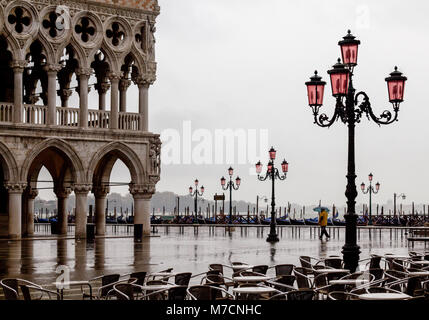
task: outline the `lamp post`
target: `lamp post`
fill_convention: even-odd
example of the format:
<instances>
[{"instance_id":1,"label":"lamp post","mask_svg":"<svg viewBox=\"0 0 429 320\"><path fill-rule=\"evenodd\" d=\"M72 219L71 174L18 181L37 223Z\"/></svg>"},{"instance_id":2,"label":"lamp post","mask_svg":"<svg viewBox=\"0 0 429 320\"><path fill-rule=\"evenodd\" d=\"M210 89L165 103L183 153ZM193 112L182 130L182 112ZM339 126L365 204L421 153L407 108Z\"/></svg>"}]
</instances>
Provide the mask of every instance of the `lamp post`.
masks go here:
<instances>
[{"instance_id":1,"label":"lamp post","mask_svg":"<svg viewBox=\"0 0 429 320\"><path fill-rule=\"evenodd\" d=\"M225 177L221 177L221 185L223 190L230 190L229 212L229 224L232 224L232 190L238 190L240 186L241 182L241 180L238 176L235 180L235 185L232 180L233 172L234 169L231 166L228 170L228 174L230 179L227 184Z\"/></svg>"},{"instance_id":2,"label":"lamp post","mask_svg":"<svg viewBox=\"0 0 429 320\"><path fill-rule=\"evenodd\" d=\"M367 94L361 90L357 94L352 82L354 68L357 64L358 47L361 41L355 39L349 30L347 35L339 43L342 55L342 64L340 58L329 72L331 82L332 94L336 99L335 111L331 119L324 113L318 114L322 106L325 83L317 72L306 82L309 106L313 109L314 123L322 127L331 127L338 119L348 126L348 159L346 196L347 200L346 228L345 235L346 240L342 250L345 267L354 272L358 264L360 249L356 242L357 234L356 230L357 216L355 212L355 200L357 196L355 166L355 125L360 122L362 115L380 125L387 125L397 121L400 103L403 102L405 81L408 80L396 68L386 79L388 89L389 99L393 106L393 112L386 110L379 117L374 114Z\"/></svg>"},{"instance_id":3,"label":"lamp post","mask_svg":"<svg viewBox=\"0 0 429 320\"><path fill-rule=\"evenodd\" d=\"M272 146L269 152L270 161L267 166L267 170L265 176L260 176L262 169L262 165L260 161L256 164L256 171L258 175L258 180L263 181L267 180L268 178L271 179L272 185L271 208L271 213L270 232L267 238L267 242L278 242L279 240L278 236L276 232L276 224L275 201L275 180L277 179L281 180L285 180L287 175L288 169L288 163L285 159L281 164L283 174L280 176L279 171L276 167L275 169L274 163L276 156L276 151Z\"/></svg>"},{"instance_id":4,"label":"lamp post","mask_svg":"<svg viewBox=\"0 0 429 320\"><path fill-rule=\"evenodd\" d=\"M364 194L368 194L369 192L369 225L372 225L372 194L377 194L379 190L380 186L380 184L378 181L375 185L375 190L374 187L372 185L373 176L371 172L368 177L370 184L366 189L365 187L365 183L362 182L361 187L361 189Z\"/></svg>"},{"instance_id":5,"label":"lamp post","mask_svg":"<svg viewBox=\"0 0 429 320\"><path fill-rule=\"evenodd\" d=\"M402 200L405 200L406 199L406 195L403 193L402 193L398 195L395 192L394 194L394 216L396 216L396 201L397 197L402 197Z\"/></svg>"},{"instance_id":6,"label":"lamp post","mask_svg":"<svg viewBox=\"0 0 429 320\"><path fill-rule=\"evenodd\" d=\"M195 197L194 202L194 207L195 219L197 219L198 205L198 196L202 196L204 192L204 186L201 186L200 188L200 192L198 189L199 182L197 178L194 182L195 186L195 190L193 192L193 188L191 185L189 188L189 195Z\"/></svg>"}]
</instances>

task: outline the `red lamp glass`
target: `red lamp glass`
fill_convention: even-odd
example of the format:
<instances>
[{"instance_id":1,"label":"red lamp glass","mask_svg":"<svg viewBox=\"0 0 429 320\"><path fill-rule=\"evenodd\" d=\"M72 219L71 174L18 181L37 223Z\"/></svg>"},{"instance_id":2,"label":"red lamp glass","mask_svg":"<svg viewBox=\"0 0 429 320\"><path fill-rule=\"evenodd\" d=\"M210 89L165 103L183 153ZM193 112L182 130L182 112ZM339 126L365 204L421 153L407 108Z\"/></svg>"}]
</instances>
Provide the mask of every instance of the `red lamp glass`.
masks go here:
<instances>
[{"instance_id":1,"label":"red lamp glass","mask_svg":"<svg viewBox=\"0 0 429 320\"><path fill-rule=\"evenodd\" d=\"M221 179L221 185L224 186L225 186L226 182L226 180L223 176Z\"/></svg>"},{"instance_id":2,"label":"red lamp glass","mask_svg":"<svg viewBox=\"0 0 429 320\"><path fill-rule=\"evenodd\" d=\"M395 69L391 74L390 72L390 76L385 79L387 83L388 86L389 100L391 103L399 103L403 101L404 93L405 81L408 79L404 76L402 76L402 73L398 71L398 69L395 65Z\"/></svg>"},{"instance_id":3,"label":"red lamp glass","mask_svg":"<svg viewBox=\"0 0 429 320\"><path fill-rule=\"evenodd\" d=\"M363 182L361 185L361 190L364 191L365 189L365 185Z\"/></svg>"},{"instance_id":4,"label":"red lamp glass","mask_svg":"<svg viewBox=\"0 0 429 320\"><path fill-rule=\"evenodd\" d=\"M342 64L340 59L338 59L338 61L333 67L333 69L329 70L328 73L330 75L331 81L332 93L334 97L339 97L344 96L346 95L348 91L350 75L350 70L346 69L344 64Z\"/></svg>"},{"instance_id":5,"label":"red lamp glass","mask_svg":"<svg viewBox=\"0 0 429 320\"><path fill-rule=\"evenodd\" d=\"M380 188L380 184L378 181L376 184L376 190L378 191Z\"/></svg>"},{"instance_id":6,"label":"red lamp glass","mask_svg":"<svg viewBox=\"0 0 429 320\"><path fill-rule=\"evenodd\" d=\"M355 36L352 35L350 30L348 30L348 34L337 44L339 44L341 48L342 58L344 64L350 67L356 66L357 64L358 50L358 46L360 45L360 41L355 39Z\"/></svg>"},{"instance_id":7,"label":"red lamp glass","mask_svg":"<svg viewBox=\"0 0 429 320\"><path fill-rule=\"evenodd\" d=\"M228 172L228 173L231 177L233 174L233 168L231 167L229 167Z\"/></svg>"},{"instance_id":8,"label":"red lamp glass","mask_svg":"<svg viewBox=\"0 0 429 320\"><path fill-rule=\"evenodd\" d=\"M201 193L204 193L205 188L203 187L205 186L201 186Z\"/></svg>"},{"instance_id":9,"label":"red lamp glass","mask_svg":"<svg viewBox=\"0 0 429 320\"><path fill-rule=\"evenodd\" d=\"M239 186L240 186L241 182L241 180L238 176L236 179L236 185Z\"/></svg>"},{"instance_id":10,"label":"red lamp glass","mask_svg":"<svg viewBox=\"0 0 429 320\"><path fill-rule=\"evenodd\" d=\"M275 160L276 156L276 151L272 146L271 149L269 151L269 156L271 160Z\"/></svg>"},{"instance_id":11,"label":"red lamp glass","mask_svg":"<svg viewBox=\"0 0 429 320\"><path fill-rule=\"evenodd\" d=\"M256 173L259 174L261 173L262 169L262 165L260 161L258 161L255 166L256 166Z\"/></svg>"},{"instance_id":12,"label":"red lamp glass","mask_svg":"<svg viewBox=\"0 0 429 320\"><path fill-rule=\"evenodd\" d=\"M197 185L198 187L199 182L197 178L194 182L196 187Z\"/></svg>"},{"instance_id":13,"label":"red lamp glass","mask_svg":"<svg viewBox=\"0 0 429 320\"><path fill-rule=\"evenodd\" d=\"M373 175L371 172L368 177L369 181L371 182L373 179Z\"/></svg>"},{"instance_id":14,"label":"red lamp glass","mask_svg":"<svg viewBox=\"0 0 429 320\"><path fill-rule=\"evenodd\" d=\"M281 165L282 167L282 169L283 173L287 173L288 171L288 162L284 159Z\"/></svg>"},{"instance_id":15,"label":"red lamp glass","mask_svg":"<svg viewBox=\"0 0 429 320\"><path fill-rule=\"evenodd\" d=\"M320 80L323 79L319 76L317 71L314 71L314 76L310 77L310 81L306 82L308 98L309 106L313 107L314 106L323 106L324 89L326 82Z\"/></svg>"},{"instance_id":16,"label":"red lamp glass","mask_svg":"<svg viewBox=\"0 0 429 320\"><path fill-rule=\"evenodd\" d=\"M273 163L271 161L269 162L267 168L268 166L268 172L272 172L271 171L273 167Z\"/></svg>"},{"instance_id":17,"label":"red lamp glass","mask_svg":"<svg viewBox=\"0 0 429 320\"><path fill-rule=\"evenodd\" d=\"M192 194L193 188L191 187L189 187L189 193Z\"/></svg>"}]
</instances>

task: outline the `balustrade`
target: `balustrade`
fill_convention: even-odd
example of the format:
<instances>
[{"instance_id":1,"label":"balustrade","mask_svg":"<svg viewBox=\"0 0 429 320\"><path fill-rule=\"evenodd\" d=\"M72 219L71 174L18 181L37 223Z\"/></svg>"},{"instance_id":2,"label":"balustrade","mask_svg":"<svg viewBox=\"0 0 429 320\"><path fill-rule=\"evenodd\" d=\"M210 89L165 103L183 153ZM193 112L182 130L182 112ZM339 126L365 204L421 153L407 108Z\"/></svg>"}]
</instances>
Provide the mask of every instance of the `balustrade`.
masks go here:
<instances>
[{"instance_id":1,"label":"balustrade","mask_svg":"<svg viewBox=\"0 0 429 320\"><path fill-rule=\"evenodd\" d=\"M57 107L56 110L56 123L60 126L74 127L78 127L79 125L79 109L77 108L73 108Z\"/></svg>"},{"instance_id":2,"label":"balustrade","mask_svg":"<svg viewBox=\"0 0 429 320\"><path fill-rule=\"evenodd\" d=\"M128 130L135 131L139 130L139 124L141 120L141 115L137 113L132 113L120 112L118 116L119 116L118 123L118 128L122 130Z\"/></svg>"},{"instance_id":3,"label":"balustrade","mask_svg":"<svg viewBox=\"0 0 429 320\"><path fill-rule=\"evenodd\" d=\"M36 105L28 104L24 104L23 109L23 123L37 125L45 125L46 123L47 111L47 106Z\"/></svg>"},{"instance_id":4,"label":"balustrade","mask_svg":"<svg viewBox=\"0 0 429 320\"><path fill-rule=\"evenodd\" d=\"M0 122L13 122L13 103L0 103Z\"/></svg>"}]
</instances>

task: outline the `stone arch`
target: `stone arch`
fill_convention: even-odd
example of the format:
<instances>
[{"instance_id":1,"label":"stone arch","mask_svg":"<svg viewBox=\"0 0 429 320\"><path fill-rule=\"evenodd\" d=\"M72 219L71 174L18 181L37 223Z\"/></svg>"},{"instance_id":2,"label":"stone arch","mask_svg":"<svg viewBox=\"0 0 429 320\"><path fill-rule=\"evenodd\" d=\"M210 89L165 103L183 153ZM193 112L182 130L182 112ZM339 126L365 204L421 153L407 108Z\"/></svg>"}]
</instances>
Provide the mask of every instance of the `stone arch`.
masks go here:
<instances>
[{"instance_id":1,"label":"stone arch","mask_svg":"<svg viewBox=\"0 0 429 320\"><path fill-rule=\"evenodd\" d=\"M55 53L55 63L59 62L62 56L64 49L70 47L76 55L77 60L79 69L80 68L89 68L88 59L84 51L81 46L77 43L75 39L72 38L70 41L60 46Z\"/></svg>"},{"instance_id":2,"label":"stone arch","mask_svg":"<svg viewBox=\"0 0 429 320\"><path fill-rule=\"evenodd\" d=\"M134 62L134 64L138 71L139 76L143 76L146 72L146 66L144 61L141 55L142 54L138 52L136 48L132 47L130 51L125 55L121 58L119 62L121 66L121 69L126 63L127 65L127 59L131 57Z\"/></svg>"},{"instance_id":3,"label":"stone arch","mask_svg":"<svg viewBox=\"0 0 429 320\"><path fill-rule=\"evenodd\" d=\"M33 43L38 42L41 44L43 50L42 52L46 58L46 62L49 64L54 64L56 63L54 50L51 44L50 43L43 35L40 34L31 41L28 41L24 50L24 55L27 56L30 52L30 48Z\"/></svg>"},{"instance_id":4,"label":"stone arch","mask_svg":"<svg viewBox=\"0 0 429 320\"><path fill-rule=\"evenodd\" d=\"M0 37L1 37L5 40L8 45L8 51L11 52L13 61L14 60L19 60L23 59L19 45L16 39L5 32L0 32Z\"/></svg>"},{"instance_id":5,"label":"stone arch","mask_svg":"<svg viewBox=\"0 0 429 320\"><path fill-rule=\"evenodd\" d=\"M18 167L14 157L12 153L9 149L4 143L0 142L0 157L1 167L3 172L3 176L5 181L13 181L17 182L18 180Z\"/></svg>"},{"instance_id":6,"label":"stone arch","mask_svg":"<svg viewBox=\"0 0 429 320\"><path fill-rule=\"evenodd\" d=\"M87 181L92 181L94 186L99 186L109 181L111 171L115 162L119 159L128 167L131 177L131 183L140 184L144 182L144 169L139 157L130 147L123 143L119 142L113 142L106 145L97 152L91 159L87 173Z\"/></svg>"},{"instance_id":7,"label":"stone arch","mask_svg":"<svg viewBox=\"0 0 429 320\"><path fill-rule=\"evenodd\" d=\"M28 181L32 173L31 171L37 171L41 168L40 164L34 164L37 157L48 151L55 153L61 157L64 162L63 165L71 166L67 169L71 169L68 174L66 170L62 173L58 172L64 179L64 175L70 175L70 177L74 183L84 183L84 168L81 160L75 150L65 141L57 138L53 138L44 141L36 145L27 155L21 170L21 177L22 181ZM55 177L55 173L54 175L50 172L54 179Z\"/></svg>"},{"instance_id":8,"label":"stone arch","mask_svg":"<svg viewBox=\"0 0 429 320\"><path fill-rule=\"evenodd\" d=\"M89 54L89 59L88 63L90 64L94 62L96 53L100 50L106 58L106 60L109 65L110 71L113 72L119 72L120 70L119 62L115 54L103 41L102 45L94 50Z\"/></svg>"}]
</instances>

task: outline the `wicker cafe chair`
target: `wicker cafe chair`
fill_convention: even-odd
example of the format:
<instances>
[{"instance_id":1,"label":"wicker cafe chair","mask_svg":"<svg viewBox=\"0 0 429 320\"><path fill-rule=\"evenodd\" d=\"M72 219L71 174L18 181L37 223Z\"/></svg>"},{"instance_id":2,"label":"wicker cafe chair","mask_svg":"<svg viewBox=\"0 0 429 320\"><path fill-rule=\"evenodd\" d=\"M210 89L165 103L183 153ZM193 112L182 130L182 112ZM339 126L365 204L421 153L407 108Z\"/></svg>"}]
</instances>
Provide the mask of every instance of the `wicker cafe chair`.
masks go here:
<instances>
[{"instance_id":1,"label":"wicker cafe chair","mask_svg":"<svg viewBox=\"0 0 429 320\"><path fill-rule=\"evenodd\" d=\"M188 272L184 272L186 273L179 273L175 275L174 281L175 285L182 286L188 286L192 275L192 273Z\"/></svg>"},{"instance_id":2,"label":"wicker cafe chair","mask_svg":"<svg viewBox=\"0 0 429 320\"><path fill-rule=\"evenodd\" d=\"M328 293L328 300L356 300L358 299L358 295L351 293L343 291L333 291Z\"/></svg>"},{"instance_id":3,"label":"wicker cafe chair","mask_svg":"<svg viewBox=\"0 0 429 320\"><path fill-rule=\"evenodd\" d=\"M204 300L208 301L215 300L232 300L235 298L229 292L221 288L207 285L195 285L197 286L192 286L187 289L187 292L191 300ZM218 291L220 291L221 295L222 296L219 296Z\"/></svg>"},{"instance_id":4,"label":"wicker cafe chair","mask_svg":"<svg viewBox=\"0 0 429 320\"><path fill-rule=\"evenodd\" d=\"M259 266L254 266L252 269L252 270L254 273L258 273L264 275L266 275L268 268L269 268L268 265L257 265Z\"/></svg>"},{"instance_id":5,"label":"wicker cafe chair","mask_svg":"<svg viewBox=\"0 0 429 320\"><path fill-rule=\"evenodd\" d=\"M296 278L297 285L299 289L307 289L312 287L312 284L310 279L307 275L307 268L303 267L295 267L294 270L294 274Z\"/></svg>"},{"instance_id":6,"label":"wicker cafe chair","mask_svg":"<svg viewBox=\"0 0 429 320\"><path fill-rule=\"evenodd\" d=\"M341 258L328 258L324 260L324 263L326 267L331 268L338 269L342 269L343 265L343 262Z\"/></svg>"},{"instance_id":7,"label":"wicker cafe chair","mask_svg":"<svg viewBox=\"0 0 429 320\"><path fill-rule=\"evenodd\" d=\"M119 280L121 276L120 274L110 274L108 275L104 275L93 278L88 281L89 283L94 282L101 280L101 286L98 290L98 296L94 296L94 295L91 297L89 293L85 293L87 292L81 287L82 294L84 299L88 297L97 299L104 299L107 297L108 293L112 288L113 290L113 284L117 283ZM91 284L93 288L95 286Z\"/></svg>"},{"instance_id":8,"label":"wicker cafe chair","mask_svg":"<svg viewBox=\"0 0 429 320\"><path fill-rule=\"evenodd\" d=\"M3 289L5 300L20 300L19 289L21 289L23 299L27 301L34 299L30 291L35 291L40 295L34 298L37 300L41 300L45 295L49 298L47 299L52 299L52 296L59 300L60 300L60 294L54 291L49 290L45 289L41 286L32 282L23 279L13 278L7 278L0 281L0 285Z\"/></svg>"},{"instance_id":9,"label":"wicker cafe chair","mask_svg":"<svg viewBox=\"0 0 429 320\"><path fill-rule=\"evenodd\" d=\"M165 300L166 289L158 290L152 290L146 289L142 298L142 299L153 300ZM151 286L166 285L169 283L163 280L151 280L146 282L146 286Z\"/></svg>"},{"instance_id":10,"label":"wicker cafe chair","mask_svg":"<svg viewBox=\"0 0 429 320\"><path fill-rule=\"evenodd\" d=\"M293 270L295 266L292 264L281 264L279 265L275 265L274 267L276 276L285 276L292 275Z\"/></svg>"},{"instance_id":11,"label":"wicker cafe chair","mask_svg":"<svg viewBox=\"0 0 429 320\"><path fill-rule=\"evenodd\" d=\"M210 270L217 270L221 273L224 274L224 272L223 265L221 264L210 264L209 267Z\"/></svg>"},{"instance_id":12,"label":"wicker cafe chair","mask_svg":"<svg viewBox=\"0 0 429 320\"><path fill-rule=\"evenodd\" d=\"M113 297L115 297L119 300L130 300L134 300L138 295L143 293L140 286L136 284L137 280L136 278L130 278L128 279L124 279L108 285L110 288L105 297L99 298L102 299L109 300ZM99 287L98 292L99 297L101 297L101 291L104 289ZM125 295L129 297L128 299L124 297Z\"/></svg>"},{"instance_id":13,"label":"wicker cafe chair","mask_svg":"<svg viewBox=\"0 0 429 320\"><path fill-rule=\"evenodd\" d=\"M303 290L299 290L291 291L286 293L287 297L287 300L294 301L307 301L314 300L314 298L316 295L315 291L311 289L301 289Z\"/></svg>"},{"instance_id":14,"label":"wicker cafe chair","mask_svg":"<svg viewBox=\"0 0 429 320\"><path fill-rule=\"evenodd\" d=\"M280 291L285 292L293 290L295 290L294 285L296 278L295 276L291 275L284 275L279 277L278 277L271 281L267 281L267 283L271 285L276 289Z\"/></svg>"}]
</instances>

